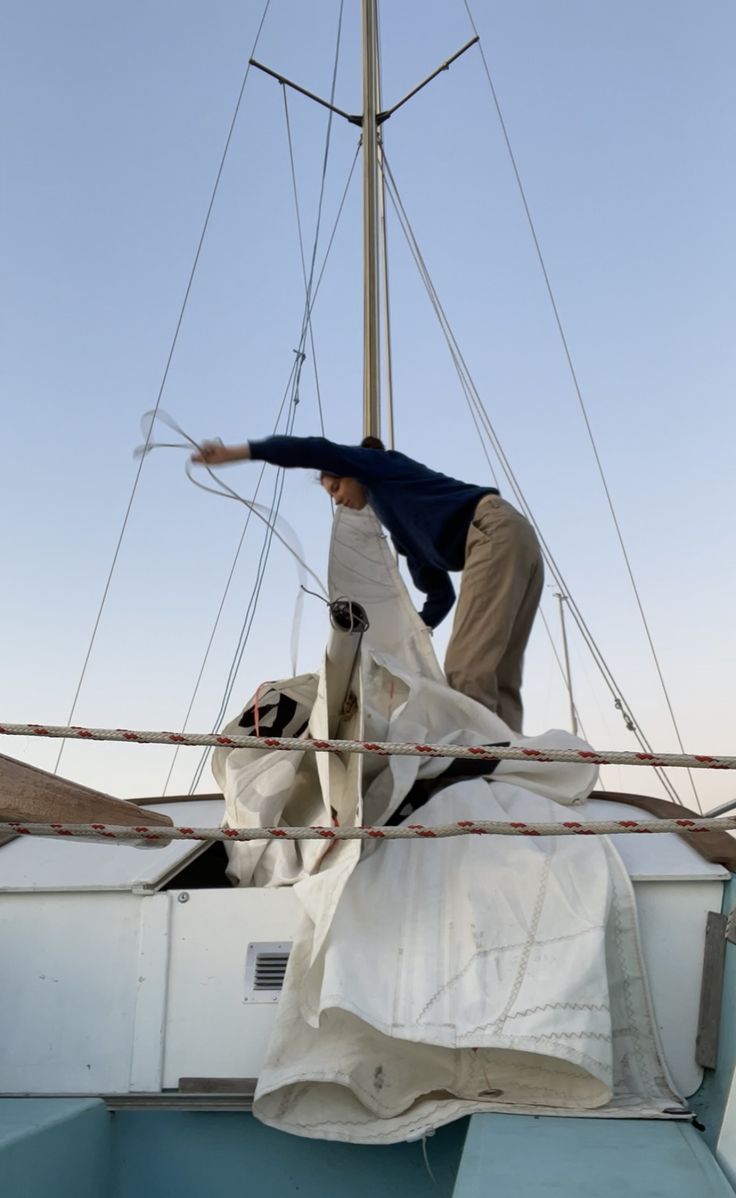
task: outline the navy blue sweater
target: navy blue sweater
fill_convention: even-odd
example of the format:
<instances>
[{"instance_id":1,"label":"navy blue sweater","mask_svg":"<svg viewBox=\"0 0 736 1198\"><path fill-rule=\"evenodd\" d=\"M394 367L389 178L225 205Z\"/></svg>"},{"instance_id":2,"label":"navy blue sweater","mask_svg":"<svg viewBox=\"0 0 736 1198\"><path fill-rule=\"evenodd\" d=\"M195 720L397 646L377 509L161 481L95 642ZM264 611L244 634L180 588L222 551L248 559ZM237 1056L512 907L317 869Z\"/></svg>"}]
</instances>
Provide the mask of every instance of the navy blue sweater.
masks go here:
<instances>
[{"instance_id":1,"label":"navy blue sweater","mask_svg":"<svg viewBox=\"0 0 736 1198\"><path fill-rule=\"evenodd\" d=\"M371 507L392 538L398 552L406 557L411 576L418 589L428 596L420 615L428 626L435 628L451 609L456 595L448 571L462 571L464 564L467 533L478 502L486 494L499 494L496 488L471 485L434 471L399 452L340 445L319 437L274 436L249 442L252 458L279 466L311 468L341 477L355 478L366 489Z\"/></svg>"}]
</instances>

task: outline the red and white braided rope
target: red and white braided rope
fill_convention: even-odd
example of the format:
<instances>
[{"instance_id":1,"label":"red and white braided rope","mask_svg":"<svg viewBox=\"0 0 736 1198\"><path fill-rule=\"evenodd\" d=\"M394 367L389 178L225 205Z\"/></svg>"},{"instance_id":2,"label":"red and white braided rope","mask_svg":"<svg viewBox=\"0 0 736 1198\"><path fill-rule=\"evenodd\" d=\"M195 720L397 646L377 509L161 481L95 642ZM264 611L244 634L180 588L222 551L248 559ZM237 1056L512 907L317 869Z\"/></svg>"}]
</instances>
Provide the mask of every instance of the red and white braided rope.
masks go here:
<instances>
[{"instance_id":1,"label":"red and white braided rope","mask_svg":"<svg viewBox=\"0 0 736 1198\"><path fill-rule=\"evenodd\" d=\"M579 749L539 749L521 746L511 747L496 747L411 743L237 735L180 733L161 731L141 731L32 724L5 723L0 725L0 735L25 736L181 746L247 748L287 751L347 752L386 756L394 755L451 758L494 761L511 760L546 762L561 762L599 765L610 764L661 767L677 767L728 770L736 770L736 757L727 756L583 750Z\"/></svg>"},{"instance_id":2,"label":"red and white braided rope","mask_svg":"<svg viewBox=\"0 0 736 1198\"><path fill-rule=\"evenodd\" d=\"M593 822L567 821L556 823L539 823L461 820L451 824L428 827L420 824L384 827L312 827L240 828L149 827L143 824L132 827L90 823L85 824L10 822L0 823L0 835L37 836L129 841L158 841L185 840L204 841L349 840L430 839L474 835L513 836L569 836L626 834L689 833L736 830L736 815L722 818L598 821Z\"/></svg>"}]
</instances>

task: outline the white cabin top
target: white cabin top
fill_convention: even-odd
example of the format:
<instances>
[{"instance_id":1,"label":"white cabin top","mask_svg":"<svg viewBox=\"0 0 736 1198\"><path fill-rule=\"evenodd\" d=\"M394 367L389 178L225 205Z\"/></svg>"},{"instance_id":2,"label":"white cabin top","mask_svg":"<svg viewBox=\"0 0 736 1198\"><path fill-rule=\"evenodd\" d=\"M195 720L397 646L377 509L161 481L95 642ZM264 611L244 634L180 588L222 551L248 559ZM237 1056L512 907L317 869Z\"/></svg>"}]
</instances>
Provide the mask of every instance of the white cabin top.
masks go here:
<instances>
[{"instance_id":1,"label":"white cabin top","mask_svg":"<svg viewBox=\"0 0 736 1198\"><path fill-rule=\"evenodd\" d=\"M158 891L188 863L208 848L207 842L180 840L171 842L164 847L139 847L127 842L63 841L39 837L22 837L0 847L0 892ZM158 811L168 814L175 825L212 828L220 826L224 812L224 799L203 799L199 801L148 803L140 809Z\"/></svg>"}]
</instances>

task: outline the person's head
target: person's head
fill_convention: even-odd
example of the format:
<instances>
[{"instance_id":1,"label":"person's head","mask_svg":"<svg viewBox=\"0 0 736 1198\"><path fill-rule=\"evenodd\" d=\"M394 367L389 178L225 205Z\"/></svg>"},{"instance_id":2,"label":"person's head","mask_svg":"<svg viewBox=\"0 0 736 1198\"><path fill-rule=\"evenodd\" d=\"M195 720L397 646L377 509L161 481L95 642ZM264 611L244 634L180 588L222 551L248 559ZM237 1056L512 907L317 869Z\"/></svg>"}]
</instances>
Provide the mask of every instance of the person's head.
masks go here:
<instances>
[{"instance_id":1,"label":"person's head","mask_svg":"<svg viewBox=\"0 0 736 1198\"><path fill-rule=\"evenodd\" d=\"M336 476L322 470L319 480L321 484L336 504L354 510L361 510L367 505L367 494L363 485L354 478ZM366 448L384 451L385 447L380 439L376 437L368 436L361 443L361 448Z\"/></svg>"}]
</instances>

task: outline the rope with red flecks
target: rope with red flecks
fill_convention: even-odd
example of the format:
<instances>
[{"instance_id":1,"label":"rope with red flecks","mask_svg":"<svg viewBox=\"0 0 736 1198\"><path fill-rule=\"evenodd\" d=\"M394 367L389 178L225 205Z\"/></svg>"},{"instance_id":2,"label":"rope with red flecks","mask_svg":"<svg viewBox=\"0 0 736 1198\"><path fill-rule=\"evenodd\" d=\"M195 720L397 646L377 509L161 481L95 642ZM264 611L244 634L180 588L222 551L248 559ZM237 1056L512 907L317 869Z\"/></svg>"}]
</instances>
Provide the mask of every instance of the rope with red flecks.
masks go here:
<instances>
[{"instance_id":1,"label":"rope with red flecks","mask_svg":"<svg viewBox=\"0 0 736 1198\"><path fill-rule=\"evenodd\" d=\"M0 723L0 735L153 744L261 749L265 750L371 754L383 756L414 756L497 761L509 760L574 763L592 765L610 764L661 767L677 767L728 770L736 770L736 757L728 756L611 751L598 751L586 749L538 749L521 745L509 747L473 745L433 744L261 736L185 733L30 724Z\"/></svg>"},{"instance_id":2,"label":"rope with red flecks","mask_svg":"<svg viewBox=\"0 0 736 1198\"><path fill-rule=\"evenodd\" d=\"M102 840L168 843L173 840L217 841L285 841L322 840L326 841L437 839L462 836L602 836L624 834L693 833L736 830L736 816L720 818L604 821L584 822L571 820L551 823L539 823L461 820L447 825L427 826L419 824L384 827L338 827L315 826L304 827L248 828L151 827L141 824L133 827L91 823L34 823L15 821L0 823L0 835L37 836Z\"/></svg>"}]
</instances>

